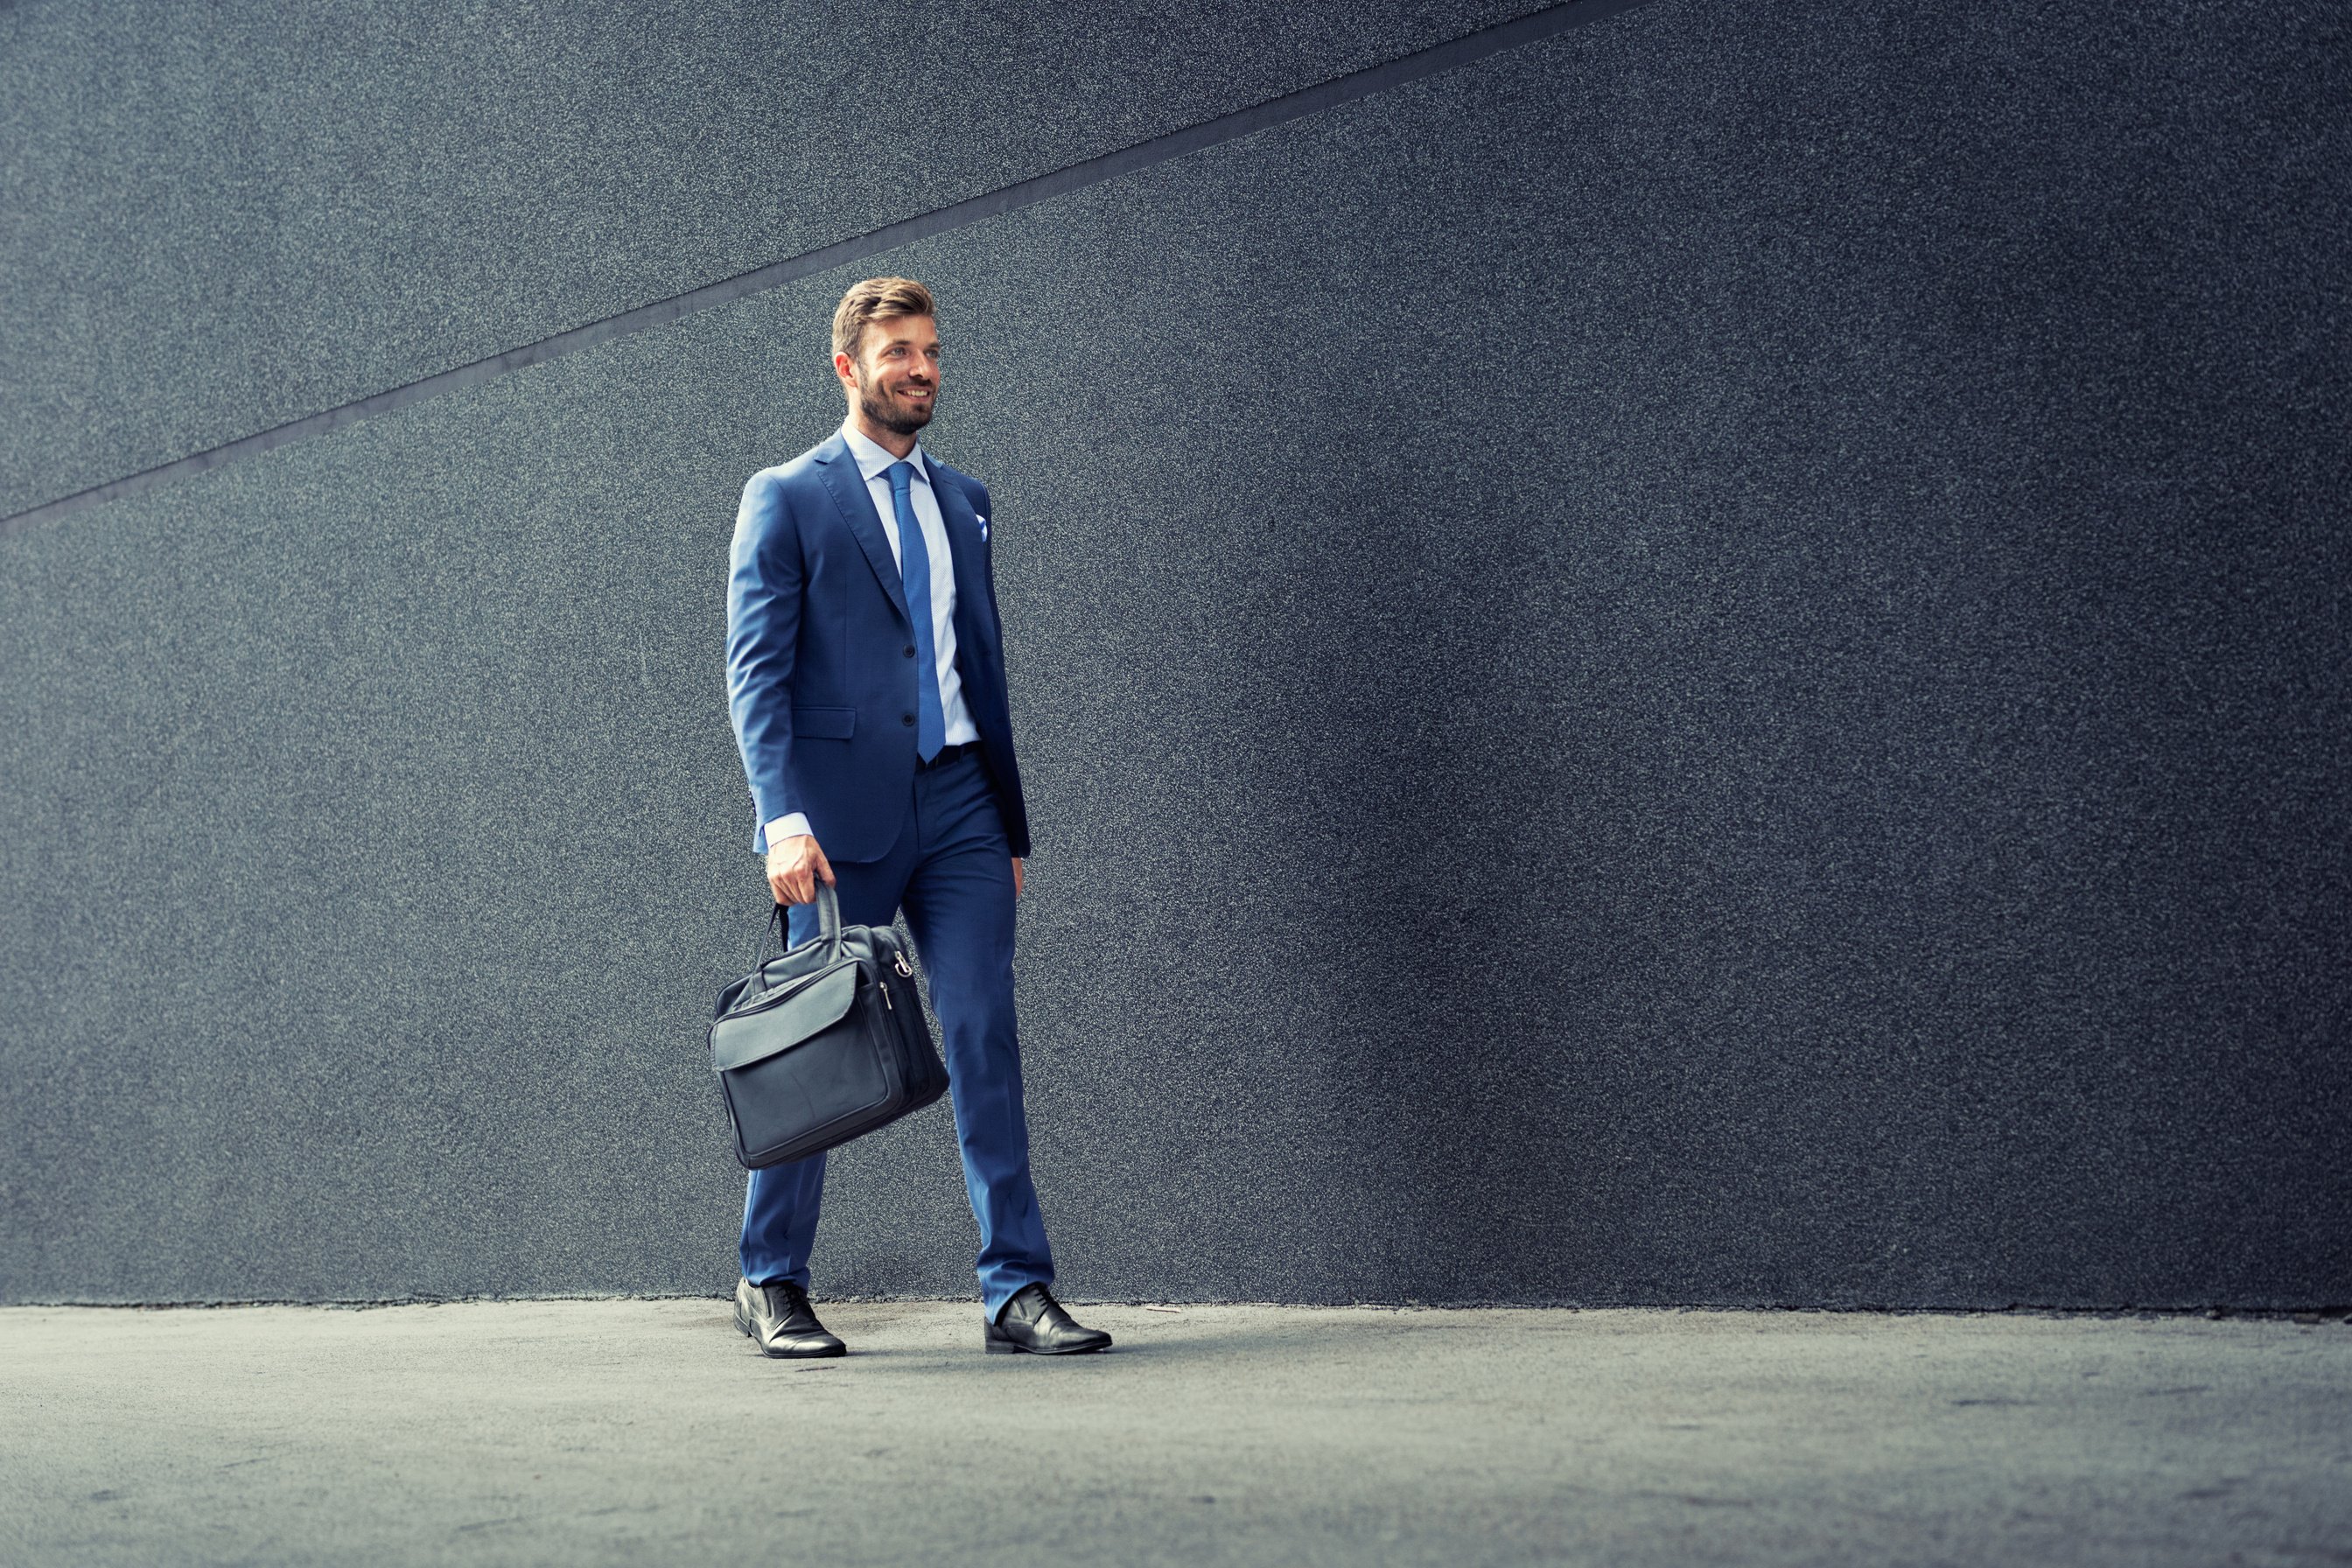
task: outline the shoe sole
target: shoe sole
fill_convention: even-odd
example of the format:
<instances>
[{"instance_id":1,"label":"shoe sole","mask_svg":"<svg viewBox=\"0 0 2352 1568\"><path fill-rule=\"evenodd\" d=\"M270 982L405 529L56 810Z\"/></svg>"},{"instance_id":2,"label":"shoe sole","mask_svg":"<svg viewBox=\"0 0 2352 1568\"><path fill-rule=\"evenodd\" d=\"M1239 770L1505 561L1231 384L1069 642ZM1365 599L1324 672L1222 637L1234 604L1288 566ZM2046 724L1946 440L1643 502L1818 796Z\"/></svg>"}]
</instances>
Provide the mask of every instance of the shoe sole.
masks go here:
<instances>
[{"instance_id":1,"label":"shoe sole","mask_svg":"<svg viewBox=\"0 0 2352 1568\"><path fill-rule=\"evenodd\" d=\"M1113 1348L1109 1342L1055 1350L1038 1350L1024 1346L1009 1340L1000 1339L984 1333L983 1349L986 1353L1055 1355L1066 1355L1096 1353Z\"/></svg>"}]
</instances>

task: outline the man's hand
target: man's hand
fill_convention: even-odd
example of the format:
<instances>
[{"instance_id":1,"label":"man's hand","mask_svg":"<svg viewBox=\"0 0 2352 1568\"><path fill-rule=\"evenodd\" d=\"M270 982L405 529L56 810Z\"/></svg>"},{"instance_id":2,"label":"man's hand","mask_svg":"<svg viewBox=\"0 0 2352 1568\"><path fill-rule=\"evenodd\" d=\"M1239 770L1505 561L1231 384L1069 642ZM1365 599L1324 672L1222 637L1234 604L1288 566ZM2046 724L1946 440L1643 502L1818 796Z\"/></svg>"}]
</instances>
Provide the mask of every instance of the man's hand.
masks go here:
<instances>
[{"instance_id":1,"label":"man's hand","mask_svg":"<svg viewBox=\"0 0 2352 1568\"><path fill-rule=\"evenodd\" d=\"M1012 868L1016 898L1020 897L1024 889L1024 859L1015 856L1012 860Z\"/></svg>"},{"instance_id":2,"label":"man's hand","mask_svg":"<svg viewBox=\"0 0 2352 1568\"><path fill-rule=\"evenodd\" d=\"M768 879L777 904L792 905L810 903L816 898L815 881L819 876L828 884L836 880L832 868L813 835L790 836L769 847L766 866Z\"/></svg>"}]
</instances>

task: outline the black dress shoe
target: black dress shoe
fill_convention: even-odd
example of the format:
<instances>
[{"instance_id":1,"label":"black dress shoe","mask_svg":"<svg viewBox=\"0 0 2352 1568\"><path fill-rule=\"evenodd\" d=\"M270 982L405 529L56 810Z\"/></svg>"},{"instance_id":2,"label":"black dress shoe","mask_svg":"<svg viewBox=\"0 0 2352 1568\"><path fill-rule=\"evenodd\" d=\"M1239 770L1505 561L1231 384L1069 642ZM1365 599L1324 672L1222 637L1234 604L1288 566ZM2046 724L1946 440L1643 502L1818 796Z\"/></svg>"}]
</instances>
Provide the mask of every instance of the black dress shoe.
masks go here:
<instances>
[{"instance_id":1,"label":"black dress shoe","mask_svg":"<svg viewBox=\"0 0 2352 1568\"><path fill-rule=\"evenodd\" d=\"M754 1339L765 1355L777 1358L837 1357L845 1353L845 1342L824 1330L814 1312L804 1289L790 1281L757 1286L746 1279L740 1279L735 1300L735 1322L742 1332Z\"/></svg>"},{"instance_id":2,"label":"black dress shoe","mask_svg":"<svg viewBox=\"0 0 2352 1568\"><path fill-rule=\"evenodd\" d=\"M1100 1351L1112 1345L1109 1333L1079 1325L1040 1282L1025 1286L1005 1303L993 1322L984 1321L984 1350L991 1353L1069 1354Z\"/></svg>"}]
</instances>

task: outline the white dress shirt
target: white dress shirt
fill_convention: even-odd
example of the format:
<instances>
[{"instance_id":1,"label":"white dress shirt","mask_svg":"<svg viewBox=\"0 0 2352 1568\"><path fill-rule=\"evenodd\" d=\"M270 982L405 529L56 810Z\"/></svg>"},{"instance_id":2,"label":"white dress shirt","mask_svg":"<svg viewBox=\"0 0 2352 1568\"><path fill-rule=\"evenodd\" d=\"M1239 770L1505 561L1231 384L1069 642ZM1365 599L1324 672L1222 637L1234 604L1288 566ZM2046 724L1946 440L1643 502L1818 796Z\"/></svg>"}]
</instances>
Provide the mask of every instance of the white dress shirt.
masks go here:
<instances>
[{"instance_id":1,"label":"white dress shirt","mask_svg":"<svg viewBox=\"0 0 2352 1568\"><path fill-rule=\"evenodd\" d=\"M955 666L956 639L952 618L955 587L950 544L938 502L932 490L924 454L919 443L907 460L913 468L908 498L917 524L922 531L929 559L933 647L943 720L943 746L979 740L978 730L969 712ZM841 432L866 483L903 577L903 554L887 468L900 460L845 421ZM812 833L805 813L793 813L766 824L766 842L772 847L782 837Z\"/></svg>"}]
</instances>

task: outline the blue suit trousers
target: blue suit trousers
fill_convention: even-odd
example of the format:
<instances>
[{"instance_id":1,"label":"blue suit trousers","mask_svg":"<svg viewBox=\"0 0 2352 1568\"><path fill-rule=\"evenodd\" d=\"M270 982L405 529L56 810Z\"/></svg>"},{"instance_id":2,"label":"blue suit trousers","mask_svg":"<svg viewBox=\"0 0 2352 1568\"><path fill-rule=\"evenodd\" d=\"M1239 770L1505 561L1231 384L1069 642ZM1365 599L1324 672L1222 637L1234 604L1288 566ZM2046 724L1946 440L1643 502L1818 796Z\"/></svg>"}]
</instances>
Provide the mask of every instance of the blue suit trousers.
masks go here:
<instances>
[{"instance_id":1,"label":"blue suit trousers","mask_svg":"<svg viewBox=\"0 0 2352 1568\"><path fill-rule=\"evenodd\" d=\"M991 1317L1024 1285L1054 1281L1049 1247L1030 1171L1013 996L1014 898L1009 842L980 751L971 750L914 774L904 823L892 847L877 861L833 863L843 921L848 924L887 925L902 904L929 988L929 1005L940 1023L968 1195L981 1234L977 1269L985 1312ZM825 1156L821 1154L751 1172L740 1247L742 1274L754 1283L808 1282L810 1253L819 1216ZM812 902L789 910L788 936L795 945L817 934L817 910Z\"/></svg>"}]
</instances>

